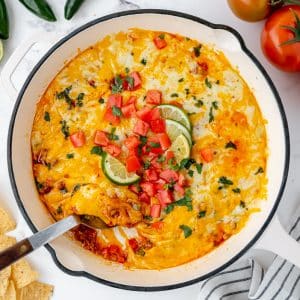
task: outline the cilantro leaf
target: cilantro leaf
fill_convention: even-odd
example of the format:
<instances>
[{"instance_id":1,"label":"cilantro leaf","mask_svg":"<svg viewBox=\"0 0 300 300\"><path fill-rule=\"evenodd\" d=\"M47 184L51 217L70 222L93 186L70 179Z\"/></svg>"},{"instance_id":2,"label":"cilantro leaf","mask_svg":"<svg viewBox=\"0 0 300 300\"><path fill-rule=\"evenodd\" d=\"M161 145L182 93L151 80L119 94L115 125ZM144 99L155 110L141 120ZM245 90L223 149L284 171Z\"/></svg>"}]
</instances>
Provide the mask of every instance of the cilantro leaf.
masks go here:
<instances>
[{"instance_id":1,"label":"cilantro leaf","mask_svg":"<svg viewBox=\"0 0 300 300\"><path fill-rule=\"evenodd\" d=\"M184 236L186 238L187 238L192 234L192 230L189 226L185 225L180 225L179 228L183 230Z\"/></svg>"}]
</instances>

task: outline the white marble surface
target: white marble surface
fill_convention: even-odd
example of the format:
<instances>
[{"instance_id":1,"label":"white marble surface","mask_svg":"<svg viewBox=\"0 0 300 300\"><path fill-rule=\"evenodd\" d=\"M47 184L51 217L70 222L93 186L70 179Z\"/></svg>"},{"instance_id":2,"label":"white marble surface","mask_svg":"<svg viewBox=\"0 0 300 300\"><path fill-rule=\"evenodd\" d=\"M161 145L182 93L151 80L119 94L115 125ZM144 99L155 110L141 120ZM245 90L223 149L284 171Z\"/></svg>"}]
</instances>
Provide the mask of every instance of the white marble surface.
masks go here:
<instances>
[{"instance_id":1,"label":"white marble surface","mask_svg":"<svg viewBox=\"0 0 300 300\"><path fill-rule=\"evenodd\" d=\"M213 22L232 26L240 32L248 47L256 56L268 71L276 86L282 98L287 115L290 129L291 141L291 159L290 172L286 190L278 211L281 220L284 225L300 201L300 184L297 184L297 178L300 174L300 143L299 126L300 104L300 74L288 74L278 71L268 63L261 52L259 39L263 22L252 24L243 22L234 17L227 6L226 1L216 0L205 1L201 0L132 0L133 4L129 4L124 0L93 0L87 0L77 15L70 22L63 19L63 0L48 0L52 4L59 21L55 23L47 23L31 14L17 1L7 1L11 23L11 37L5 44L5 57L0 64L0 72L7 59L18 45L36 32L41 31L62 33L79 26L92 19L117 11L128 9L134 9L138 6L142 8L160 8L176 10L195 15ZM111 288L80 277L73 277L64 273L54 264L48 251L43 248L31 255L29 259L41 275L41 280L54 284L55 288L54 300L76 299L121 299L156 299L173 300L186 298L191 300L198 299L198 285L172 291L151 293L130 292ZM1 142L0 149L0 203L10 210L15 217L24 224L24 230L20 236L31 233L18 211L11 189L8 176L6 158L6 143L9 120L14 102L9 97L0 83L0 93L1 97L0 106L0 138ZM19 87L38 58L37 49L35 50L19 69L15 82ZM271 256L259 251L251 251L253 255L266 265L270 260Z\"/></svg>"}]
</instances>

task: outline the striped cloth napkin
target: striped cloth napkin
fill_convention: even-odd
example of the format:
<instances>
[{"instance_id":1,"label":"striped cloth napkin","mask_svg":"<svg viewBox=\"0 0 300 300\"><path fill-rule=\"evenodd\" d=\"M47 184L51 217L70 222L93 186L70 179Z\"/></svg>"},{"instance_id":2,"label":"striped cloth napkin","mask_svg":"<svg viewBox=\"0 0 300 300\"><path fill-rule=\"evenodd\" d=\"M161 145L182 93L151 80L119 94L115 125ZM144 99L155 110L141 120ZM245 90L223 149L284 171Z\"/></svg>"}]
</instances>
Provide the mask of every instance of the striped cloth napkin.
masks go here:
<instances>
[{"instance_id":1,"label":"striped cloth napkin","mask_svg":"<svg viewBox=\"0 0 300 300\"><path fill-rule=\"evenodd\" d=\"M247 299L266 300L300 300L300 269L293 265L283 258L276 256L271 265L266 271L261 267L257 261L251 259L233 264L228 268L208 279L201 284L198 300L243 300ZM288 230L290 235L298 241L300 240L300 209L298 209L296 214L291 220Z\"/></svg>"}]
</instances>

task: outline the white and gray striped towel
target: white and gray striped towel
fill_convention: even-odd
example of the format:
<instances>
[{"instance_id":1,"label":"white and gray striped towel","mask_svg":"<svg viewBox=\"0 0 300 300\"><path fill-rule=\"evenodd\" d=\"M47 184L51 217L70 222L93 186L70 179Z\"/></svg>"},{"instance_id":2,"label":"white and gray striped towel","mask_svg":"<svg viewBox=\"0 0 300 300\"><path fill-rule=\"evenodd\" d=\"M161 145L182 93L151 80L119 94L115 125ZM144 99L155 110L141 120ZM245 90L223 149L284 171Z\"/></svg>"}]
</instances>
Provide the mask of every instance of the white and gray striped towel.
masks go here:
<instances>
[{"instance_id":1,"label":"white and gray striped towel","mask_svg":"<svg viewBox=\"0 0 300 300\"><path fill-rule=\"evenodd\" d=\"M258 262L253 259L236 263L232 265L228 268L205 281L201 285L198 300L243 300L247 299L266 300L300 300L300 269L277 255L271 265L265 272ZM300 240L300 207L292 219L288 230L290 235L298 241Z\"/></svg>"}]
</instances>

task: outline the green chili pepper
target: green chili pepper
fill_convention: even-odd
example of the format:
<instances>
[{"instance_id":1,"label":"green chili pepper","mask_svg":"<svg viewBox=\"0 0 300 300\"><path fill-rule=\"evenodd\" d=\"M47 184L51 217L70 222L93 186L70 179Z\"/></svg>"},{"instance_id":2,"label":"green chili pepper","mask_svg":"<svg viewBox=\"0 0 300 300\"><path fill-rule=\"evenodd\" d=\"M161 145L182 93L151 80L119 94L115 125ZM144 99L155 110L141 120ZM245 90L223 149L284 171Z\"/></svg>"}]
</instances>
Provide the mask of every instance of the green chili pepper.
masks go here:
<instances>
[{"instance_id":1,"label":"green chili pepper","mask_svg":"<svg viewBox=\"0 0 300 300\"><path fill-rule=\"evenodd\" d=\"M4 0L0 0L0 38L3 39L8 39L9 35L9 23L7 11L6 6Z\"/></svg>"},{"instance_id":2,"label":"green chili pepper","mask_svg":"<svg viewBox=\"0 0 300 300\"><path fill-rule=\"evenodd\" d=\"M85 0L67 0L64 9L64 13L65 19L69 20L73 17L80 7Z\"/></svg>"},{"instance_id":3,"label":"green chili pepper","mask_svg":"<svg viewBox=\"0 0 300 300\"><path fill-rule=\"evenodd\" d=\"M50 6L47 2L46 0L19 0L26 8L36 15L45 20L50 21L56 21L56 18Z\"/></svg>"}]
</instances>

